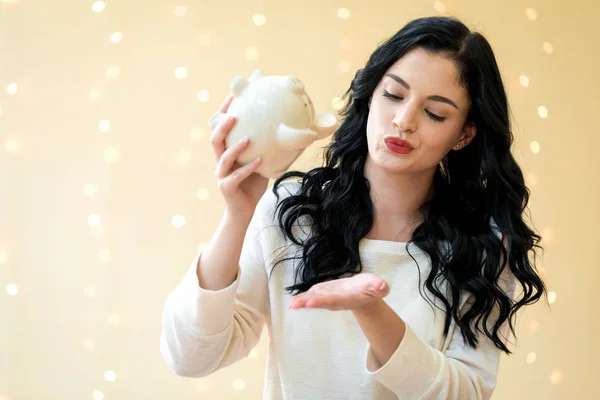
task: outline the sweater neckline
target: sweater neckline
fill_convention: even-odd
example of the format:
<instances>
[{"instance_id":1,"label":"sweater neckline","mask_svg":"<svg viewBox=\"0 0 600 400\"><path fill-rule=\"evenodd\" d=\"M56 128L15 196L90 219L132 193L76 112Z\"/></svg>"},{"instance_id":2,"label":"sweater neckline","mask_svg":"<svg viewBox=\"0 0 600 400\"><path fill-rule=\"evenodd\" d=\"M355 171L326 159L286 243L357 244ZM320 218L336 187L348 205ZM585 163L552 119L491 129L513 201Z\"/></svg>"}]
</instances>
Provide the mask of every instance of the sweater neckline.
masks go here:
<instances>
[{"instance_id":1,"label":"sweater neckline","mask_svg":"<svg viewBox=\"0 0 600 400\"><path fill-rule=\"evenodd\" d=\"M398 254L399 253L407 253L407 242L401 242L382 240L368 239L364 238L359 241L359 247L360 251L371 252L386 252ZM412 250L415 248L415 244L410 244L408 249Z\"/></svg>"}]
</instances>

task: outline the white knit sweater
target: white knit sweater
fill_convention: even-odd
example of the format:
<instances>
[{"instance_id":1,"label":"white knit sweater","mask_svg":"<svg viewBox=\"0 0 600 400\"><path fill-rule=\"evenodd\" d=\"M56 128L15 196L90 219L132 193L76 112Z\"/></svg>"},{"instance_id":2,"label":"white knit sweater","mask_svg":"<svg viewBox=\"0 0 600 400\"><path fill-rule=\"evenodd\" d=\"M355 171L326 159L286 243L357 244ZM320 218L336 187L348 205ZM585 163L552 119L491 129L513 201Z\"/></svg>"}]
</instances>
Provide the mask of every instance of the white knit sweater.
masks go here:
<instances>
[{"instance_id":1,"label":"white knit sweater","mask_svg":"<svg viewBox=\"0 0 600 400\"><path fill-rule=\"evenodd\" d=\"M293 255L297 249L280 232L273 214L276 199L270 189L260 201L246 235L236 281L224 290L210 291L199 287L196 273L197 257L192 263L182 281L167 298L164 308L161 353L168 366L178 375L189 377L206 376L245 357L257 343L266 323L269 336L269 350L266 368L264 400L368 399L386 400L397 399L489 399L495 386L501 353L486 336L479 335L480 344L477 350L467 347L453 322L448 337L443 335L444 313L429 304L419 293L419 269L423 292L434 298L422 285L431 267L429 257L415 246L410 247L410 252L417 262L407 252L404 243L363 239L360 243L360 255L366 272L373 272L390 283L390 294L384 299L408 325L402 343L384 366L377 362L363 333L350 312L315 309L288 310L291 296L284 289L293 283L293 268L290 262L278 264L269 280L268 275L274 262L281 256ZM280 192L284 197L287 190L293 193L298 187L299 183L286 183ZM505 287L515 287L510 280ZM464 296L461 305L470 297ZM444 309L436 299L435 304Z\"/></svg>"}]
</instances>

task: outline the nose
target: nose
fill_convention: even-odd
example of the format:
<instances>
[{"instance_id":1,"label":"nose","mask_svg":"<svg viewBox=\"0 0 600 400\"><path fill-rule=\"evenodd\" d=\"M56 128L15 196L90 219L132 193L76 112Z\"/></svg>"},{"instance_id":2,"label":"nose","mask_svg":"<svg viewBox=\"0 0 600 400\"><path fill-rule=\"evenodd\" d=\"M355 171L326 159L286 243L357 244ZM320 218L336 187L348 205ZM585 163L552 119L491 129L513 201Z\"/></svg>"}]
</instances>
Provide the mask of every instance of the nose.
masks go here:
<instances>
[{"instance_id":1,"label":"nose","mask_svg":"<svg viewBox=\"0 0 600 400\"><path fill-rule=\"evenodd\" d=\"M395 128L401 132L413 133L416 129L416 123L415 110L411 110L411 106L407 106L397 112L393 118L392 122Z\"/></svg>"}]
</instances>

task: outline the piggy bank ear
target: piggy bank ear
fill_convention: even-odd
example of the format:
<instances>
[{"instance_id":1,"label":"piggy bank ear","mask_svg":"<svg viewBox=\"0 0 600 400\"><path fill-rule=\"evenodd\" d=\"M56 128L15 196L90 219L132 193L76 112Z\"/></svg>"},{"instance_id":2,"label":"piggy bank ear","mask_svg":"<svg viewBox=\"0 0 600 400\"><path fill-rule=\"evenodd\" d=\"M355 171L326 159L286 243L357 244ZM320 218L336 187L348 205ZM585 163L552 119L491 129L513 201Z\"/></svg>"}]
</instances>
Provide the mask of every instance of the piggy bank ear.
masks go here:
<instances>
[{"instance_id":1,"label":"piggy bank ear","mask_svg":"<svg viewBox=\"0 0 600 400\"><path fill-rule=\"evenodd\" d=\"M316 131L317 135L316 141L330 136L336 129L337 127L337 121L336 117L328 113L319 112L315 115L315 119L313 123L312 129Z\"/></svg>"},{"instance_id":2,"label":"piggy bank ear","mask_svg":"<svg viewBox=\"0 0 600 400\"><path fill-rule=\"evenodd\" d=\"M264 77L264 75L260 69L256 69L250 77L248 81L253 82L260 79Z\"/></svg>"},{"instance_id":3,"label":"piggy bank ear","mask_svg":"<svg viewBox=\"0 0 600 400\"><path fill-rule=\"evenodd\" d=\"M301 81L296 78L292 76L286 76L284 82L284 86L288 89L295 93L300 94L304 94L305 90L304 86Z\"/></svg>"}]
</instances>

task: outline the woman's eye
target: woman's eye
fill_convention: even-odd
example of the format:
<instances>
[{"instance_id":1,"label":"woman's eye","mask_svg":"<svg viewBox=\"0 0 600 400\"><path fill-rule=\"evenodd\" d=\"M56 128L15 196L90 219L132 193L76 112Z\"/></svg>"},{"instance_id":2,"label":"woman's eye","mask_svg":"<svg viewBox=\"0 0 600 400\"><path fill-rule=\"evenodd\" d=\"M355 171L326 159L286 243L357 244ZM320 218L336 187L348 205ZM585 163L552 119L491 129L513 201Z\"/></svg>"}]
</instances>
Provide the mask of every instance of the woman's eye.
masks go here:
<instances>
[{"instance_id":1,"label":"woman's eye","mask_svg":"<svg viewBox=\"0 0 600 400\"><path fill-rule=\"evenodd\" d=\"M444 122L446 118L444 117L439 116L430 112L430 111L426 110L428 117L437 122ZM391 99L395 101L403 100L403 98L399 96L392 94L388 91L384 90L383 96Z\"/></svg>"},{"instance_id":2,"label":"woman's eye","mask_svg":"<svg viewBox=\"0 0 600 400\"><path fill-rule=\"evenodd\" d=\"M435 121L440 122L442 122L446 119L443 117L441 117L428 111L426 111L429 117Z\"/></svg>"},{"instance_id":3,"label":"woman's eye","mask_svg":"<svg viewBox=\"0 0 600 400\"><path fill-rule=\"evenodd\" d=\"M390 98L394 100L402 100L402 97L397 96L392 94L387 91L384 90L383 96L386 97Z\"/></svg>"}]
</instances>

